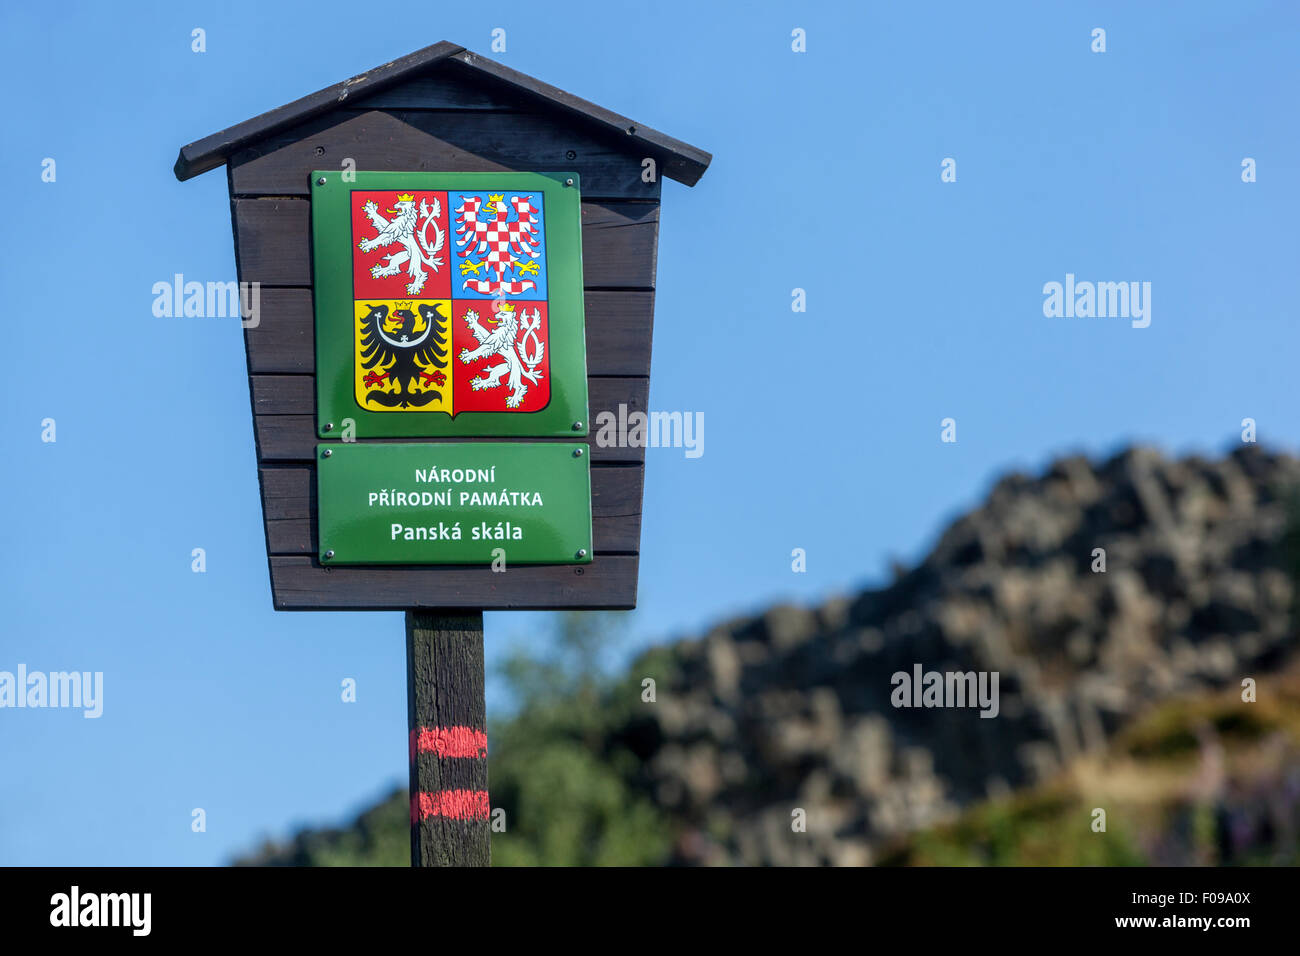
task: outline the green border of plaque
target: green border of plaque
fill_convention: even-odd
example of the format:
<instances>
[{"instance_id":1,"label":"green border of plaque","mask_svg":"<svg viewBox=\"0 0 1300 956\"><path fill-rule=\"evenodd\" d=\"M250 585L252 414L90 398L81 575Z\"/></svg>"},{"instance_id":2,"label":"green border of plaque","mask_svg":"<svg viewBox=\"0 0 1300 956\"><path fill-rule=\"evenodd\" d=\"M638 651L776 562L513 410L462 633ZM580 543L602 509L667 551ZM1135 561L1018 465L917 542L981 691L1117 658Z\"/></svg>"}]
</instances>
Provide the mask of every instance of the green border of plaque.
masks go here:
<instances>
[{"instance_id":1,"label":"green border of plaque","mask_svg":"<svg viewBox=\"0 0 1300 956\"><path fill-rule=\"evenodd\" d=\"M374 443L322 443L316 447L319 550L321 564L427 565L431 564L476 565L499 563L506 571L511 564L584 564L592 561L592 507L589 457L586 444L554 442L502 442Z\"/></svg>"},{"instance_id":2,"label":"green border of plaque","mask_svg":"<svg viewBox=\"0 0 1300 956\"><path fill-rule=\"evenodd\" d=\"M318 438L336 437L350 418L355 437L530 437L587 435L589 419L585 344L580 187L577 173L461 173L356 171L346 180L338 169L311 172L317 406L316 425ZM431 191L453 190L481 191L490 190L542 193L547 272L546 289L550 391L549 403L538 411L463 411L452 417L442 411L373 411L360 406L355 397L355 322L353 287L352 230L349 193L362 190ZM454 268L453 239L447 236L447 269ZM527 300L515 300L518 308L527 307Z\"/></svg>"}]
</instances>

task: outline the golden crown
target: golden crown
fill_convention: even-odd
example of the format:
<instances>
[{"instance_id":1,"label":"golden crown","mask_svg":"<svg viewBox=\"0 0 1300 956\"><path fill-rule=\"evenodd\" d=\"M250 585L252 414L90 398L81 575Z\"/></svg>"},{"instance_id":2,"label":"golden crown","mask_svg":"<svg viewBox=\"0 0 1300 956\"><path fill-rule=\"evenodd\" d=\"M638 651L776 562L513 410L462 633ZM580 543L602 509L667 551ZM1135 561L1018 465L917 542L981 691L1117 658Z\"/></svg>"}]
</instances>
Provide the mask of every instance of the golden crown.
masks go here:
<instances>
[{"instance_id":1,"label":"golden crown","mask_svg":"<svg viewBox=\"0 0 1300 956\"><path fill-rule=\"evenodd\" d=\"M495 203L504 201L504 196L501 194L490 194L488 198L489 203Z\"/></svg>"},{"instance_id":2,"label":"golden crown","mask_svg":"<svg viewBox=\"0 0 1300 956\"><path fill-rule=\"evenodd\" d=\"M396 201L401 202L408 202L413 201L415 197L411 194L404 194L406 193L397 195Z\"/></svg>"}]
</instances>

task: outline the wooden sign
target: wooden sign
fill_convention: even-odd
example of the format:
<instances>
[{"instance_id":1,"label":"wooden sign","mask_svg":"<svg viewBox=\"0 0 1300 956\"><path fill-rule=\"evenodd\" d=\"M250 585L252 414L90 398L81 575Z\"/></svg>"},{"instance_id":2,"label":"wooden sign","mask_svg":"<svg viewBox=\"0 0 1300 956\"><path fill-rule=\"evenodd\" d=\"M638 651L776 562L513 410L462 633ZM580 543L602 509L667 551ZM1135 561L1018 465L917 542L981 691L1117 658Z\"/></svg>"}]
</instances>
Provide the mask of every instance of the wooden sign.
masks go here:
<instances>
[{"instance_id":1,"label":"wooden sign","mask_svg":"<svg viewBox=\"0 0 1300 956\"><path fill-rule=\"evenodd\" d=\"M615 431L598 425L647 411L661 177L694 185L711 161L710 154L444 41L182 147L174 169L181 181L226 164L239 280L259 304L244 333L273 602L281 610L406 610L412 864L485 865L489 860L482 610L632 608L636 600L645 445L592 438Z\"/></svg>"},{"instance_id":2,"label":"wooden sign","mask_svg":"<svg viewBox=\"0 0 1300 956\"><path fill-rule=\"evenodd\" d=\"M665 176L693 186L710 163L709 154L451 43L438 43L185 146L175 164L182 181L223 164L227 167L238 279L259 288L260 313L244 332L273 606L281 610L456 608L481 609L632 608L636 601L645 448L639 444L595 442L597 421L647 411L660 196ZM326 387L318 363L312 256L314 179L354 170L395 174L473 173L509 176L556 169L573 171L578 186L587 405L582 431L528 441L584 441L591 471L592 559L585 565L520 565L498 574L488 565L328 566L322 562L316 485L317 443L344 442L344 423L320 415L319 395L343 391L355 403L356 384ZM367 411L353 436L358 445L394 439L368 431L380 419L439 418L454 429L466 417ZM504 178L494 191L506 196L510 188ZM552 342L551 359L560 360L560 344ZM415 194L414 182L400 189Z\"/></svg>"}]
</instances>

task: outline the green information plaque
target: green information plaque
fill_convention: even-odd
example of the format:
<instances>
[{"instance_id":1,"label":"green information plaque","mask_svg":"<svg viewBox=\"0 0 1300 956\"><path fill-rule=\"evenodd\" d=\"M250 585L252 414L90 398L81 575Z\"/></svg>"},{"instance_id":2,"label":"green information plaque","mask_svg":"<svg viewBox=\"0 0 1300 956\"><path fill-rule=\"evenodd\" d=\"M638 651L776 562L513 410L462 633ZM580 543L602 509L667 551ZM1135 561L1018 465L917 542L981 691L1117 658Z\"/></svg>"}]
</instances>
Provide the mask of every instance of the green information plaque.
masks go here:
<instances>
[{"instance_id":1,"label":"green information plaque","mask_svg":"<svg viewBox=\"0 0 1300 956\"><path fill-rule=\"evenodd\" d=\"M348 430L357 437L509 437L586 435L588 418L585 349L580 192L577 173L470 173L360 172L313 171L312 208L318 437L333 438Z\"/></svg>"},{"instance_id":2,"label":"green information plaque","mask_svg":"<svg viewBox=\"0 0 1300 956\"><path fill-rule=\"evenodd\" d=\"M322 564L502 564L583 564L591 561L592 531L589 459L581 443L330 443L316 446L320 555Z\"/></svg>"}]
</instances>

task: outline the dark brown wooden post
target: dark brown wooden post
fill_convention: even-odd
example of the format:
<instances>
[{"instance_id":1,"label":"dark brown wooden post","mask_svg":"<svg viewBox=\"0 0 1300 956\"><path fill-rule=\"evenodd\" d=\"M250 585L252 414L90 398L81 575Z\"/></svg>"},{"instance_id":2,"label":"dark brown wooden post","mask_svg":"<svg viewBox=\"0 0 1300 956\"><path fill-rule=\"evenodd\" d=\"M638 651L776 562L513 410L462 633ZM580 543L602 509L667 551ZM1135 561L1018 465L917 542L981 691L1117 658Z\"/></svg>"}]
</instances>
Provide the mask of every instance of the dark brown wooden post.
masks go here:
<instances>
[{"instance_id":1,"label":"dark brown wooden post","mask_svg":"<svg viewBox=\"0 0 1300 956\"><path fill-rule=\"evenodd\" d=\"M412 866L490 866L488 779L483 628L482 611L411 610L406 615L408 686L408 721L410 737L411 850Z\"/></svg>"}]
</instances>

